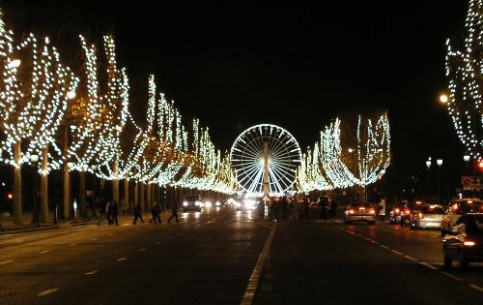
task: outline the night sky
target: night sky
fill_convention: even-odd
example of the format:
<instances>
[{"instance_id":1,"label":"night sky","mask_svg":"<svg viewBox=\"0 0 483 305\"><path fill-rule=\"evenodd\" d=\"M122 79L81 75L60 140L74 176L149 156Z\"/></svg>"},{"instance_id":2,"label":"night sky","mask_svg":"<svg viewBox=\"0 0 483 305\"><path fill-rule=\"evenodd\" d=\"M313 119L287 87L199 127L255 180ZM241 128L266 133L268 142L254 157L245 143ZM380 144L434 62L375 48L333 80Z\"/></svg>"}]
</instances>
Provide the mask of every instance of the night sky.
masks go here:
<instances>
[{"instance_id":1,"label":"night sky","mask_svg":"<svg viewBox=\"0 0 483 305\"><path fill-rule=\"evenodd\" d=\"M175 100L188 125L192 117L199 117L203 126L209 126L215 146L228 151L238 134L255 124L270 123L284 127L296 137L303 149L317 141L321 129L340 113L352 113L355 117L360 109L388 110L392 129L394 163L387 172L400 177L411 176L424 177L426 169L424 161L429 157L443 158L448 181L456 181L463 168L463 147L458 141L446 109L437 102L438 94L448 86L444 68L446 38L456 39L463 34L467 0L343 1L317 1L306 3L278 1L271 4L251 4L247 1L221 2L216 5L202 0L203 6L182 3L175 6L138 0L125 5L118 1L99 1L102 5L86 1L15 1L0 1L5 8L5 15L13 27L37 30L62 29L66 32L84 31L97 38L109 30L115 33L120 63L127 67L132 83L134 104L143 106L149 73L155 73L159 89ZM457 187L448 182L448 188Z\"/></svg>"}]
</instances>

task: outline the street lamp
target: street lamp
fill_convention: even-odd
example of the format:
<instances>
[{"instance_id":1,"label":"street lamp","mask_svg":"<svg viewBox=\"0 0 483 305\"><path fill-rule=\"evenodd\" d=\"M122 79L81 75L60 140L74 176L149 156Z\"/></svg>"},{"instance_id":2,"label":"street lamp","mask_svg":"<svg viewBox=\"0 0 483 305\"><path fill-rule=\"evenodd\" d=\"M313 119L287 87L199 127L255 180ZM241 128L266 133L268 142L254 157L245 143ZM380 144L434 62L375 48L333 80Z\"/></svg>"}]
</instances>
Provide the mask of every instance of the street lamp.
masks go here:
<instances>
[{"instance_id":1,"label":"street lamp","mask_svg":"<svg viewBox=\"0 0 483 305\"><path fill-rule=\"evenodd\" d=\"M440 171L442 164L443 166L443 161L442 159L438 159L437 158L436 163L438 167L437 178L438 179L437 184L437 199L440 204L441 196L441 175Z\"/></svg>"},{"instance_id":2,"label":"street lamp","mask_svg":"<svg viewBox=\"0 0 483 305\"><path fill-rule=\"evenodd\" d=\"M430 176L430 170L432 162L432 161L431 157L428 157L428 159L425 163L427 167L428 171L427 172L427 197L429 198L431 197Z\"/></svg>"},{"instance_id":3,"label":"street lamp","mask_svg":"<svg viewBox=\"0 0 483 305\"><path fill-rule=\"evenodd\" d=\"M449 98L447 94L441 94L439 97L439 101L443 104L447 104L449 100Z\"/></svg>"},{"instance_id":4,"label":"street lamp","mask_svg":"<svg viewBox=\"0 0 483 305\"><path fill-rule=\"evenodd\" d=\"M465 175L467 176L469 173L468 165L471 158L470 155L465 155L464 154L463 159L465 163Z\"/></svg>"}]
</instances>

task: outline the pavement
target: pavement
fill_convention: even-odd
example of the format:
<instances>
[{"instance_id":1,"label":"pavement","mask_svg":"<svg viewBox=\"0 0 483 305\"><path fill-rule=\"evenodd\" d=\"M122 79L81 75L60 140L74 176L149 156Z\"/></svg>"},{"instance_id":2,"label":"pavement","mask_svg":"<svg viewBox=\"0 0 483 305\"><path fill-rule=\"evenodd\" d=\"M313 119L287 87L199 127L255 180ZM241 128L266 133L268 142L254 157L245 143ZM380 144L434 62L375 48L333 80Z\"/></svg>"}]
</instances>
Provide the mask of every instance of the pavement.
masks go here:
<instances>
[{"instance_id":1,"label":"pavement","mask_svg":"<svg viewBox=\"0 0 483 305\"><path fill-rule=\"evenodd\" d=\"M53 222L41 223L31 223L32 213L23 213L23 224L15 224L13 219L10 215L3 213L5 214L0 214L0 234L9 234L33 231L57 229L61 227L67 227L87 225L97 225L98 218L82 218L78 217L66 220L62 219L59 219L57 225ZM134 215L131 213L118 214L119 222L127 222L131 223ZM163 223L171 215L170 211L166 210L161 212L161 216ZM151 214L148 212L144 212L143 217L144 221L148 223L151 218ZM50 219L54 219L52 212ZM108 222L104 220L104 225Z\"/></svg>"}]
</instances>

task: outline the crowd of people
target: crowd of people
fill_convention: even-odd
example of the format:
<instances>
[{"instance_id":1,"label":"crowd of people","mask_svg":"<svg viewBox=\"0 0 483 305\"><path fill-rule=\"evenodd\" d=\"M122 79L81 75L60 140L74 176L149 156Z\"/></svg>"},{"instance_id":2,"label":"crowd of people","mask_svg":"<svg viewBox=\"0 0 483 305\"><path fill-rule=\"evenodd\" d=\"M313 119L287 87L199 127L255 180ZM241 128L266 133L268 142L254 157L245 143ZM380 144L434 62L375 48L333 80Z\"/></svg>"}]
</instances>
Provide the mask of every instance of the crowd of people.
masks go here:
<instances>
[{"instance_id":1,"label":"crowd of people","mask_svg":"<svg viewBox=\"0 0 483 305\"><path fill-rule=\"evenodd\" d=\"M335 200L329 201L329 197L320 197L315 200L311 200L307 197L302 195L298 195L294 197L287 196L270 198L267 202L266 205L268 209L268 216L270 220L280 221L285 220L301 220L308 221L315 216L316 217L321 220L328 220L332 218L335 218L337 209L337 204ZM317 207L318 211L319 212L314 215L314 213L310 211Z\"/></svg>"}]
</instances>

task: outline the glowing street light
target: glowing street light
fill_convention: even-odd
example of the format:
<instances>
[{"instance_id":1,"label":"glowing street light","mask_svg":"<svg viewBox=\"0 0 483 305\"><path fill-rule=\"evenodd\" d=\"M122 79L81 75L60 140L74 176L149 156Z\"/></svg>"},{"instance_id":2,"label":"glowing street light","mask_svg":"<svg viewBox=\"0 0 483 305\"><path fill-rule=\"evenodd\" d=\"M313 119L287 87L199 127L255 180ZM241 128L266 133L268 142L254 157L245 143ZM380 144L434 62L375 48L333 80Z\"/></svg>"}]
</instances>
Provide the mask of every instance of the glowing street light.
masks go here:
<instances>
[{"instance_id":1,"label":"glowing street light","mask_svg":"<svg viewBox=\"0 0 483 305\"><path fill-rule=\"evenodd\" d=\"M447 104L449 100L449 98L447 94L441 94L439 97L439 101L443 104Z\"/></svg>"}]
</instances>

